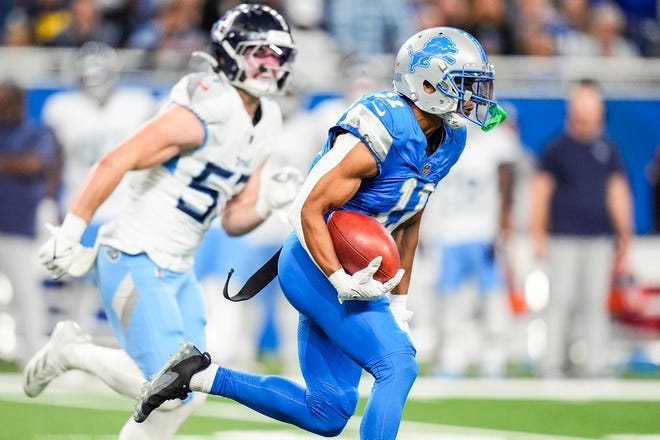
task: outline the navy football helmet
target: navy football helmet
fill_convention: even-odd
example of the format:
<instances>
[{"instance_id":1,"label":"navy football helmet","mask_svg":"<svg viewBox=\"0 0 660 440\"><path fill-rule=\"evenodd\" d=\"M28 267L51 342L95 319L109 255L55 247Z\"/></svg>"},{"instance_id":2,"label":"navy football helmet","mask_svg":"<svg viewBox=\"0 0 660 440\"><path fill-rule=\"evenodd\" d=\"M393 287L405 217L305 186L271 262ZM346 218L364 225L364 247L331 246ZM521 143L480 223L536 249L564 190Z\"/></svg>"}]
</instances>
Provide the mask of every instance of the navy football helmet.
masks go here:
<instances>
[{"instance_id":1,"label":"navy football helmet","mask_svg":"<svg viewBox=\"0 0 660 440\"><path fill-rule=\"evenodd\" d=\"M486 53L478 41L470 34L462 30L449 27L434 27L419 32L407 40L400 49L396 57L394 76L394 90L409 98L417 107L426 112L440 115L447 124L455 128L464 126L468 120L478 125L485 130L490 130L504 120L506 114L493 99L494 68L488 61ZM476 106L474 115L465 114L462 104L470 99ZM433 93L424 92L424 82L432 85L435 89Z\"/></svg>"},{"instance_id":2,"label":"navy football helmet","mask_svg":"<svg viewBox=\"0 0 660 440\"><path fill-rule=\"evenodd\" d=\"M224 76L234 85L257 97L283 92L290 79L292 64L296 51L289 27L283 16L268 6L257 4L241 4L225 13L213 26L211 36L213 54L217 63L214 67L215 71ZM265 62L266 58L272 61Z\"/></svg>"}]
</instances>

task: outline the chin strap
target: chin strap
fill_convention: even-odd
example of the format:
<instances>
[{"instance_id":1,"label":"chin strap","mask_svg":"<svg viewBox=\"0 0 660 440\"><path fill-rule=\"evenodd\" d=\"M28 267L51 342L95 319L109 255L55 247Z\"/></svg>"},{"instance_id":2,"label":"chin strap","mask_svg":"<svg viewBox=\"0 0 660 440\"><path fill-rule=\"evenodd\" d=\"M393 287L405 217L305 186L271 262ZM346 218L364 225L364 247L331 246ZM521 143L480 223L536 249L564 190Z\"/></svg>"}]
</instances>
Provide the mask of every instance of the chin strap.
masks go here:
<instances>
[{"instance_id":1,"label":"chin strap","mask_svg":"<svg viewBox=\"0 0 660 440\"><path fill-rule=\"evenodd\" d=\"M505 110L498 104L490 104L488 111L488 116L481 126L481 130L488 132L503 122L508 116ZM466 126L468 119L460 114L455 112L449 112L444 114L440 115L446 125L454 129L460 128Z\"/></svg>"},{"instance_id":2,"label":"chin strap","mask_svg":"<svg viewBox=\"0 0 660 440\"><path fill-rule=\"evenodd\" d=\"M446 125L453 129L457 129L466 126L468 120L462 116L455 112L450 112L440 115Z\"/></svg>"}]
</instances>

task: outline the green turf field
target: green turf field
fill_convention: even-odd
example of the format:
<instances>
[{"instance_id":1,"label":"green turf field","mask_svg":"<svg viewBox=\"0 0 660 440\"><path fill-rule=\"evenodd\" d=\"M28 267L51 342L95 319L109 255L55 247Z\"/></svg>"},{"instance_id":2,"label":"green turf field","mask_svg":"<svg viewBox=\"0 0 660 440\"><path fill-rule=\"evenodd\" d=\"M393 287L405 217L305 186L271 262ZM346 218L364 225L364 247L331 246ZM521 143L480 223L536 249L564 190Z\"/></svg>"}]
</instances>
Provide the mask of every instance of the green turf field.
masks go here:
<instances>
[{"instance_id":1,"label":"green turf field","mask_svg":"<svg viewBox=\"0 0 660 440\"><path fill-rule=\"evenodd\" d=\"M660 439L660 393L654 401L653 396L660 388L657 382L632 381L630 386L621 387L610 383L561 384L551 389L538 385L538 381L512 382L510 387L506 381L493 385L483 382L439 384L424 380L423 387L407 404L399 438L406 440L495 440L606 439L611 440ZM67 383L53 386L37 399L29 399L21 394L19 375L3 375L0 381L0 439L114 439L131 412L131 401L113 394L97 384L85 382L80 386ZM233 440L308 439L317 438L294 428L272 421L226 399L211 397L195 416L185 422L177 439L207 438ZM357 416L353 418L340 439L358 439L359 416L365 403L361 401ZM447 398L427 397L444 391ZM482 397L490 393L494 398ZM564 393L564 398L554 398Z\"/></svg>"}]
</instances>

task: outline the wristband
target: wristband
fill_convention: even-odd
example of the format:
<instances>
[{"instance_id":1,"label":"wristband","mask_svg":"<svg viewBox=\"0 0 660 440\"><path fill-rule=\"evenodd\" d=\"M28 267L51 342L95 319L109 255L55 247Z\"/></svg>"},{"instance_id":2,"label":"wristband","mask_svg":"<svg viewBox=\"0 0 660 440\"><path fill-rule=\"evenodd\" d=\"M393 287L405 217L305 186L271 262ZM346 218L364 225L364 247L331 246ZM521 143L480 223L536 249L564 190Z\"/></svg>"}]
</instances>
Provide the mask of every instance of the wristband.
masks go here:
<instances>
[{"instance_id":1,"label":"wristband","mask_svg":"<svg viewBox=\"0 0 660 440\"><path fill-rule=\"evenodd\" d=\"M405 311L407 306L407 299L408 295L406 294L390 294L390 308L395 309L402 311Z\"/></svg>"},{"instance_id":2,"label":"wristband","mask_svg":"<svg viewBox=\"0 0 660 440\"><path fill-rule=\"evenodd\" d=\"M62 224L60 228L60 232L65 236L75 241L79 242L84 232L87 227L87 222L80 217L72 213L67 213Z\"/></svg>"}]
</instances>

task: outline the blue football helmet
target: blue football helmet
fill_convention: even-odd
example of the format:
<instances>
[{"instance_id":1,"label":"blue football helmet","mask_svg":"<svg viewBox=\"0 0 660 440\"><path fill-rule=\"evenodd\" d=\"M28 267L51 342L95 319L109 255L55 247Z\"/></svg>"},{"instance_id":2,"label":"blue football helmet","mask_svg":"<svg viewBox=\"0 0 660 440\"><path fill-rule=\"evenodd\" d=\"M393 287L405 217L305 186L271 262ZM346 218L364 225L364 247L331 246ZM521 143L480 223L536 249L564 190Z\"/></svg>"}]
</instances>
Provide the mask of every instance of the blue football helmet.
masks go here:
<instances>
[{"instance_id":1,"label":"blue football helmet","mask_svg":"<svg viewBox=\"0 0 660 440\"><path fill-rule=\"evenodd\" d=\"M276 11L270 7L258 4L241 4L225 13L213 26L211 33L212 49L215 57L214 70L225 77L234 85L257 97L281 93L285 88L291 77L291 68L296 51L289 26L283 17ZM278 59L278 66L258 62L263 53Z\"/></svg>"},{"instance_id":2,"label":"blue football helmet","mask_svg":"<svg viewBox=\"0 0 660 440\"><path fill-rule=\"evenodd\" d=\"M400 49L396 57L393 83L395 91L409 98L417 107L426 112L440 115L448 125L455 128L464 126L468 120L478 125L485 130L490 130L504 120L506 114L497 104L493 98L494 68L488 61L486 53L478 41L470 34L462 30L449 27L434 27L419 32L407 40ZM465 114L462 104L470 99L476 106L474 115ZM424 92L424 82L432 85L435 90L431 93Z\"/></svg>"}]
</instances>

